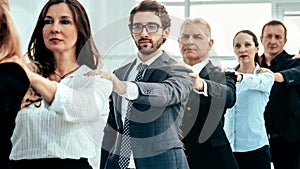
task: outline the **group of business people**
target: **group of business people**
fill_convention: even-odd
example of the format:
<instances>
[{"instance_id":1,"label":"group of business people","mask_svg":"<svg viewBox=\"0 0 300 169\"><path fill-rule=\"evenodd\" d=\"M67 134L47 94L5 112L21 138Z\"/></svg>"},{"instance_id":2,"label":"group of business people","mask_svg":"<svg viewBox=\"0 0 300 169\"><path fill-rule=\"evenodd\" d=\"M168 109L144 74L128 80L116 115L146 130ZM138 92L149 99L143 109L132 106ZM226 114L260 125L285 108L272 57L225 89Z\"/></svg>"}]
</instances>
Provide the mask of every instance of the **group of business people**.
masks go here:
<instances>
[{"instance_id":1,"label":"group of business people","mask_svg":"<svg viewBox=\"0 0 300 169\"><path fill-rule=\"evenodd\" d=\"M270 168L269 144L270 140L271 156L275 168L299 168L300 153L299 110L299 88L300 80L298 76L300 65L299 59L294 59L283 50L286 39L286 28L280 21L271 21L264 26L261 39L265 49L263 56L255 56L258 50L257 39L250 31L240 31L234 38L233 44L239 63L235 72L223 72L209 61L208 53L214 43L209 25L204 19L186 19L182 25L178 40L184 63L175 60L162 50L162 45L167 39L170 32L171 20L164 6L156 1L145 0L131 10L128 28L138 50L134 60L112 72L101 70L101 58L92 38L89 20L84 8L77 0L49 0L42 9L28 46L27 56L30 62L36 64L35 69L30 68L20 53L1 58L0 66L11 63L20 74L12 74L23 78L15 78L23 81L22 88L14 86L22 91L12 90L17 92L19 99L12 102L18 105L23 100L25 107L17 106L17 110L9 110L6 114L14 112L14 116L9 114L10 135L6 137L6 144L12 142L12 149L7 149L3 154L1 145L1 163L14 169L29 168L86 169L95 168L108 169L125 168L148 169L158 168L167 169L185 169L244 168L244 163L255 164L257 168ZM255 124L259 124L259 131L249 133L263 135L261 144L242 150L242 156L233 143L247 133L236 133L231 138L229 133L223 129L225 113L234 116L225 118L225 126L227 120L229 131L235 130L240 122L231 120L240 120L239 116L244 116ZM243 90L253 94L254 105L259 105L256 115L250 116L252 106L244 102ZM109 113L102 141L100 116ZM259 104L256 95L262 95L263 102ZM229 107L237 111L225 112ZM100 162L92 166L91 160ZM239 109L247 104L247 110ZM3 125L1 131L8 132ZM245 161L245 157L250 157L251 161ZM266 119L266 133L263 123ZM261 152L264 153L262 158L258 158ZM263 83L267 86L259 88ZM14 97L15 92L8 95ZM29 83L33 90L28 89ZM254 90L251 85L259 89ZM249 125L249 130L254 129ZM8 75L6 70L3 74Z\"/></svg>"}]
</instances>

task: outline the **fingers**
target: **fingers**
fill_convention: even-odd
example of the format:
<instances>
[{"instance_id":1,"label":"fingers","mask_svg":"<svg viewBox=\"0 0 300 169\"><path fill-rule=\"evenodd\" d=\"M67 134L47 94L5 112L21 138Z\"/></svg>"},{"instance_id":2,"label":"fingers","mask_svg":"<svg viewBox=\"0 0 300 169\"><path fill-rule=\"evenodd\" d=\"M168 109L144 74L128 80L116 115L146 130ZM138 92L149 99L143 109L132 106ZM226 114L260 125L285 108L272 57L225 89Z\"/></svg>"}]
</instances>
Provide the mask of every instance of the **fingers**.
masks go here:
<instances>
[{"instance_id":1,"label":"fingers","mask_svg":"<svg viewBox=\"0 0 300 169\"><path fill-rule=\"evenodd\" d=\"M273 73L270 69L264 68L260 68L255 72L258 73L266 73L266 72L270 73L274 74Z\"/></svg>"},{"instance_id":2,"label":"fingers","mask_svg":"<svg viewBox=\"0 0 300 169\"><path fill-rule=\"evenodd\" d=\"M300 54L296 55L295 55L291 58L294 59L299 59L300 58Z\"/></svg>"},{"instance_id":3,"label":"fingers","mask_svg":"<svg viewBox=\"0 0 300 169\"><path fill-rule=\"evenodd\" d=\"M94 70L89 72L84 75L89 76L101 76L99 77L104 78L112 81L114 77L114 74L110 72L100 69L96 69L98 70Z\"/></svg>"},{"instance_id":4,"label":"fingers","mask_svg":"<svg viewBox=\"0 0 300 169\"><path fill-rule=\"evenodd\" d=\"M91 71L87 73L84 74L87 76L95 76L97 74L93 71Z\"/></svg>"},{"instance_id":5,"label":"fingers","mask_svg":"<svg viewBox=\"0 0 300 169\"><path fill-rule=\"evenodd\" d=\"M189 73L189 76L195 79L197 78L198 74L193 72L194 73Z\"/></svg>"}]
</instances>

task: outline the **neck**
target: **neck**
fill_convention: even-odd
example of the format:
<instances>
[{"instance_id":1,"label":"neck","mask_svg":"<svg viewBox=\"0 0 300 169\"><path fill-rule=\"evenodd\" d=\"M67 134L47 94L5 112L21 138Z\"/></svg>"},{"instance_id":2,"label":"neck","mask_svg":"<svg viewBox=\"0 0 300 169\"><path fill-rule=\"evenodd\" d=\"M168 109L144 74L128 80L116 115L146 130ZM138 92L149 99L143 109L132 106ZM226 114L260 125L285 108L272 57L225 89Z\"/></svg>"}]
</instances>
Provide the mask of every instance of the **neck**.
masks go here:
<instances>
[{"instance_id":1,"label":"neck","mask_svg":"<svg viewBox=\"0 0 300 169\"><path fill-rule=\"evenodd\" d=\"M272 65L271 64L271 61L277 56L274 56L269 54L265 54L265 61L268 66Z\"/></svg>"},{"instance_id":2,"label":"neck","mask_svg":"<svg viewBox=\"0 0 300 169\"><path fill-rule=\"evenodd\" d=\"M62 66L58 66L54 72L54 74L52 74L56 77L54 79L59 82L60 81L77 70L79 67L78 63L76 62L72 64L66 64L63 68Z\"/></svg>"},{"instance_id":3,"label":"neck","mask_svg":"<svg viewBox=\"0 0 300 169\"><path fill-rule=\"evenodd\" d=\"M283 50L279 51L281 52L273 53L264 53L265 57L265 61L268 66L270 66L271 65L271 61L277 57L277 56L283 52Z\"/></svg>"},{"instance_id":4,"label":"neck","mask_svg":"<svg viewBox=\"0 0 300 169\"><path fill-rule=\"evenodd\" d=\"M151 59L157 55L162 51L160 50L156 50L156 51L148 55L144 54L143 55L140 51L138 54L139 57L142 62L145 62Z\"/></svg>"},{"instance_id":5,"label":"neck","mask_svg":"<svg viewBox=\"0 0 300 169\"><path fill-rule=\"evenodd\" d=\"M253 74L253 72L255 68L255 63L250 63L252 64L240 64L240 66L237 71L243 73L249 74Z\"/></svg>"}]
</instances>

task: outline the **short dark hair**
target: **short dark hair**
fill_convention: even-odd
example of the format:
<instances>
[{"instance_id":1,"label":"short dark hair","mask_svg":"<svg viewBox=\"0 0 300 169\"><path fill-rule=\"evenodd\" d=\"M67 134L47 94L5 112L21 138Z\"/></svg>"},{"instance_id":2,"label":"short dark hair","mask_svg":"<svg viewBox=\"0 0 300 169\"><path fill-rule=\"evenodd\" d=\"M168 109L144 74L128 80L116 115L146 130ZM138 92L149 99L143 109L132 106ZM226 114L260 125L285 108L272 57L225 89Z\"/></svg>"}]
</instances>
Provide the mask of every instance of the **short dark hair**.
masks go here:
<instances>
[{"instance_id":1,"label":"short dark hair","mask_svg":"<svg viewBox=\"0 0 300 169\"><path fill-rule=\"evenodd\" d=\"M131 13L130 11L130 15L129 22L130 20L130 25L132 25L134 16L137 12L147 12L145 11L155 12L155 13L160 19L161 20L163 29L167 28L171 26L171 20L164 6L156 1L150 0L143 0L139 5L132 9Z\"/></svg>"},{"instance_id":2,"label":"short dark hair","mask_svg":"<svg viewBox=\"0 0 300 169\"><path fill-rule=\"evenodd\" d=\"M281 21L277 20L272 20L270 21L264 25L262 29L262 33L261 36L263 36L264 30L266 26L271 26L280 25L284 28L285 38L287 37L287 30L285 26Z\"/></svg>"}]
</instances>

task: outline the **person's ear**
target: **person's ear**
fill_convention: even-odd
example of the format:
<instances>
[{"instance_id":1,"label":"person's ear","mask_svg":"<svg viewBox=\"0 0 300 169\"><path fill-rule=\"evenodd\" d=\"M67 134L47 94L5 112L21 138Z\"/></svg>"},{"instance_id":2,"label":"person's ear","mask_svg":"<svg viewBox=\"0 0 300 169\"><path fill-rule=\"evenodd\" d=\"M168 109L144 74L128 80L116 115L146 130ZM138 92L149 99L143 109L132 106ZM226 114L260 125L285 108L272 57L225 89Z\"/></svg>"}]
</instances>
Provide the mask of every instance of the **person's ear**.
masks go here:
<instances>
[{"instance_id":1,"label":"person's ear","mask_svg":"<svg viewBox=\"0 0 300 169\"><path fill-rule=\"evenodd\" d=\"M212 39L210 39L208 43L209 43L209 51L211 49L214 43L214 40Z\"/></svg>"},{"instance_id":2,"label":"person's ear","mask_svg":"<svg viewBox=\"0 0 300 169\"><path fill-rule=\"evenodd\" d=\"M166 28L163 30L163 38L167 38L169 35L170 31L170 27Z\"/></svg>"}]
</instances>

